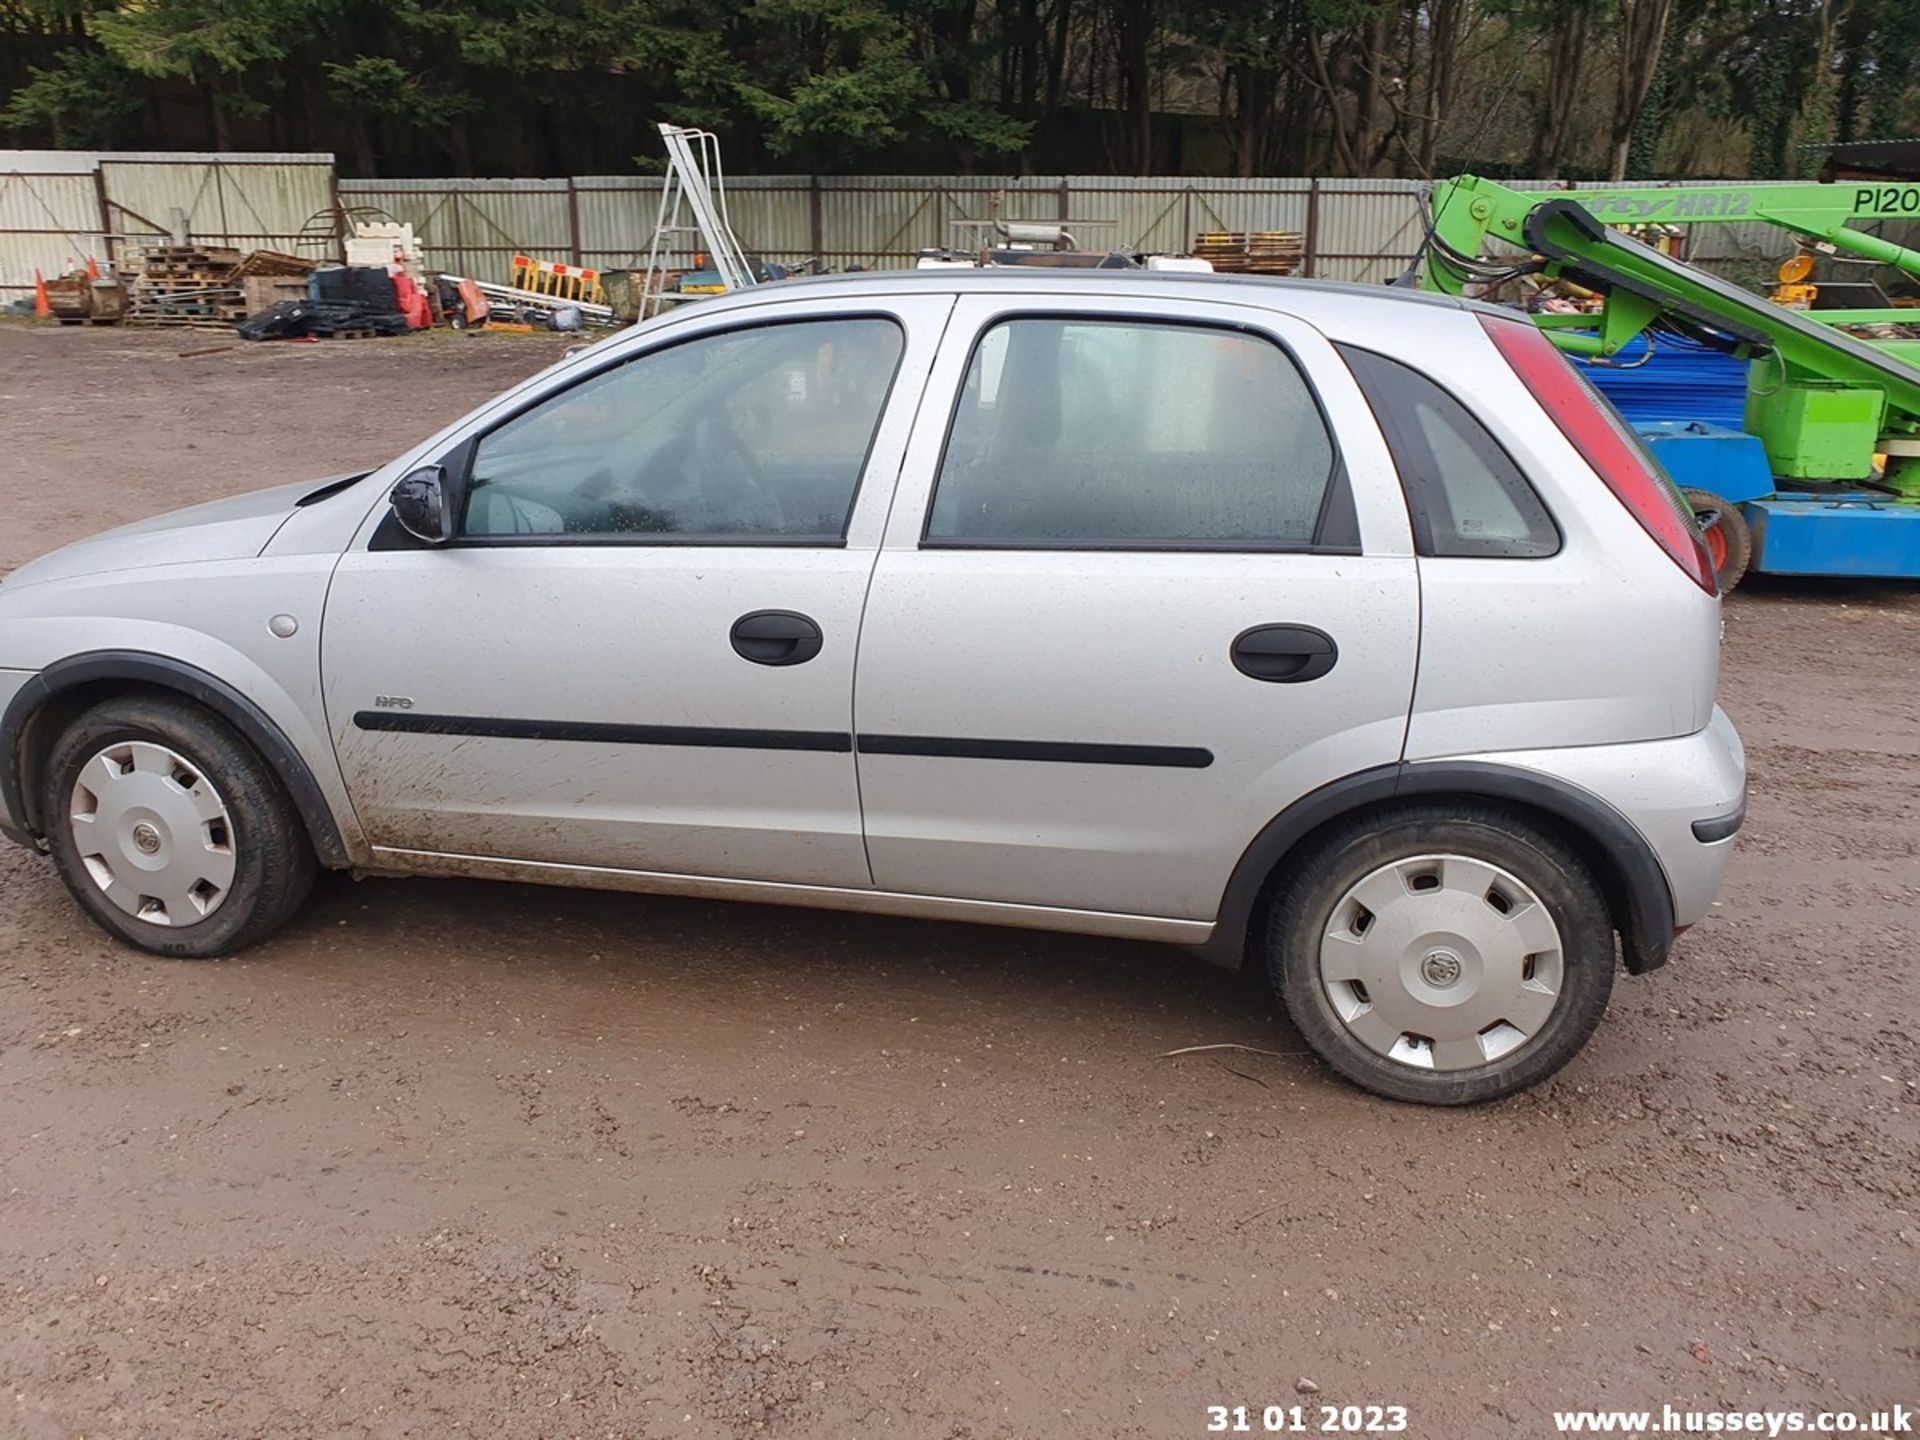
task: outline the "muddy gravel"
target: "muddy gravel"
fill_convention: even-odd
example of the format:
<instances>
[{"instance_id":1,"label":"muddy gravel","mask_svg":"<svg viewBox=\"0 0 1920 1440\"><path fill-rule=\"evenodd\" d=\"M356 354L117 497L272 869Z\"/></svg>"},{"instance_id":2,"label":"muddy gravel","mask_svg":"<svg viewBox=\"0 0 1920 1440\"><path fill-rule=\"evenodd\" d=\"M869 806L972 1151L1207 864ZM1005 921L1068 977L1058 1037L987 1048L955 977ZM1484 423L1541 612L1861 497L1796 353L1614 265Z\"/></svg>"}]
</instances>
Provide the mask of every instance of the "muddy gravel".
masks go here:
<instances>
[{"instance_id":1,"label":"muddy gravel","mask_svg":"<svg viewBox=\"0 0 1920 1440\"><path fill-rule=\"evenodd\" d=\"M1751 581L1729 603L1722 697L1749 743L1753 807L1721 906L1658 975L1623 982L1587 1053L1548 1085L1505 1103L1445 1114L1374 1101L1327 1075L1253 987L1154 946L989 929L469 882L336 880L281 938L226 963L162 963L111 945L69 902L46 861L7 847L0 866L0 1436L1150 1437L1203 1436L1208 1404L1404 1404L1414 1437L1547 1436L1565 1406L1867 1410L1920 1399L1920 586ZM549 338L454 336L246 348L182 359L202 338L0 326L0 570L105 525L258 485L375 463L560 353ZM1226 1042L1253 1047L1166 1058L1177 1047Z\"/></svg>"}]
</instances>

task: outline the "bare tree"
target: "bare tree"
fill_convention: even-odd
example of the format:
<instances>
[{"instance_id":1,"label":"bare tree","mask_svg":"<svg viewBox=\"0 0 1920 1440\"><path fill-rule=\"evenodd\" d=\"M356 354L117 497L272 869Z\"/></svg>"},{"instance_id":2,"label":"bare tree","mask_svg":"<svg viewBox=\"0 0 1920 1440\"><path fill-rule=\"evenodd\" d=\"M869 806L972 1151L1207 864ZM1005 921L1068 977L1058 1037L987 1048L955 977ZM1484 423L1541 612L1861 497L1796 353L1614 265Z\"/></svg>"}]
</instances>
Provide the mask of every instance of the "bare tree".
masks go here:
<instances>
[{"instance_id":1,"label":"bare tree","mask_svg":"<svg viewBox=\"0 0 1920 1440\"><path fill-rule=\"evenodd\" d=\"M1584 76L1593 8L1584 0L1545 0L1544 8L1548 11L1540 106L1540 123L1529 157L1529 168L1542 179L1556 175L1563 161Z\"/></svg>"},{"instance_id":2,"label":"bare tree","mask_svg":"<svg viewBox=\"0 0 1920 1440\"><path fill-rule=\"evenodd\" d=\"M1672 13L1672 0L1616 0L1619 24L1618 41L1619 52L1609 137L1609 179L1625 179L1634 128L1655 78Z\"/></svg>"},{"instance_id":3,"label":"bare tree","mask_svg":"<svg viewBox=\"0 0 1920 1440\"><path fill-rule=\"evenodd\" d=\"M1426 62L1422 90L1415 163L1421 176L1432 177L1445 118L1452 110L1456 100L1460 73L1459 52L1468 12L1468 0L1427 0L1425 7Z\"/></svg>"},{"instance_id":4,"label":"bare tree","mask_svg":"<svg viewBox=\"0 0 1920 1440\"><path fill-rule=\"evenodd\" d=\"M1112 9L1115 49L1122 113L1122 142L1119 148L1124 170L1145 176L1152 173L1153 155L1152 137L1153 81L1152 50L1157 21L1156 0L1113 0Z\"/></svg>"}]
</instances>

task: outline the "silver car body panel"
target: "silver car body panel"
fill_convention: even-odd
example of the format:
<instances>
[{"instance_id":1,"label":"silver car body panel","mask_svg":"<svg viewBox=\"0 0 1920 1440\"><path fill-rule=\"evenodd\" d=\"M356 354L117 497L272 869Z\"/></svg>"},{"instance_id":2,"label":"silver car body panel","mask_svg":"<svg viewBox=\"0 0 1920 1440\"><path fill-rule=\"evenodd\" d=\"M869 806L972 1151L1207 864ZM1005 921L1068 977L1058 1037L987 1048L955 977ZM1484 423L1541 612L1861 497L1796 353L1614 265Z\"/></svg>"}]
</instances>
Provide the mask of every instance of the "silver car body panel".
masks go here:
<instances>
[{"instance_id":1,"label":"silver car body panel","mask_svg":"<svg viewBox=\"0 0 1920 1440\"><path fill-rule=\"evenodd\" d=\"M1199 942L1235 860L1269 819L1324 781L1384 764L1464 758L1558 778L1596 795L1629 819L1660 859L1681 925L1705 914L1731 844L1694 841L1690 822L1738 805L1744 764L1731 726L1713 709L1719 610L1646 537L1496 355L1468 302L1353 287L1157 274L1060 275L998 271L846 276L707 300L570 355L341 490L298 509L313 481L150 520L55 552L0 583L0 707L45 665L92 650L145 651L204 669L252 698L306 760L357 865L425 873L474 873L918 913ZM916 539L972 329L989 313L1026 306L1201 318L1267 329L1299 357L1331 418L1349 475L1365 553L1357 556L921 551ZM393 482L519 407L664 339L804 308L856 306L908 314L911 339L842 551L763 548L368 552ZM1102 767L820 755L828 767L768 763L763 751L665 752L658 764L600 748L408 735L379 758L351 723L382 696L469 713L666 714L678 722L988 736L1039 725L1073 739L1208 745L1220 759L1197 791ZM1566 541L1547 561L1415 560L1399 482L1372 414L1329 341L1376 348L1432 373L1477 413L1538 486ZM840 650L804 694L722 671L662 693L643 676L707 661L688 648L637 650L626 620L641 605L701 629L796 592L831 610ZM1322 626L1340 638L1349 687L1236 685L1215 629L1241 615ZM930 632L961 662L949 683L910 656ZM530 618L542 629L537 644L490 644ZM596 592L570 606L552 597L581 582Z\"/></svg>"},{"instance_id":2,"label":"silver car body panel","mask_svg":"<svg viewBox=\"0 0 1920 1440\"><path fill-rule=\"evenodd\" d=\"M229 497L117 527L52 551L8 573L5 582L9 589L91 575L121 572L131 569L246 559L259 555L302 498L327 482L305 481Z\"/></svg>"},{"instance_id":3,"label":"silver car body panel","mask_svg":"<svg viewBox=\"0 0 1920 1440\"><path fill-rule=\"evenodd\" d=\"M319 646L327 588L336 557L308 555L172 563L82 575L66 581L16 586L10 577L0 588L0 663L38 671L64 658L105 650L143 653L167 658L221 679L251 700L304 759L326 801L351 857L366 853L324 723L319 668ZM269 626L281 615L294 621L293 634L282 638ZM132 537L120 542L137 553Z\"/></svg>"},{"instance_id":4,"label":"silver car body panel","mask_svg":"<svg viewBox=\"0 0 1920 1440\"><path fill-rule=\"evenodd\" d=\"M1650 846L1668 880L1677 926L1698 924L1709 913L1733 850L1733 838L1703 844L1693 833L1693 822L1735 814L1746 800L1744 748L1729 718L1716 707L1706 728L1691 735L1654 741L1475 754L1474 761L1550 776L1584 789L1626 818Z\"/></svg>"},{"instance_id":5,"label":"silver car body panel","mask_svg":"<svg viewBox=\"0 0 1920 1440\"><path fill-rule=\"evenodd\" d=\"M874 881L884 889L1211 920L1237 858L1271 817L1322 783L1400 758L1414 673L1419 611L1410 527L1389 456L1363 396L1331 346L1309 326L1273 312L1224 305L1208 312L1277 339L1309 376L1339 442L1360 525L1363 555L1198 551L923 549L919 538L946 440L948 417L977 335L998 320L1024 312L1193 322L1194 308L1151 299L1094 297L1063 284L1048 293L962 298L928 389L931 396L909 449L868 603L855 704L861 734L1204 748L1213 758L1204 769L927 755L861 754L860 781ZM1336 638L1341 658L1329 675L1305 685L1256 683L1234 669L1227 646L1240 632L1265 623L1315 626Z\"/></svg>"},{"instance_id":6,"label":"silver car body panel","mask_svg":"<svg viewBox=\"0 0 1920 1440\"><path fill-rule=\"evenodd\" d=\"M597 865L528 862L476 856L375 847L368 869L374 873L476 877L707 899L800 906L925 919L980 923L1197 946L1205 943L1212 934L1212 924L1151 915L1106 912L891 892L868 888L749 881L723 876L625 870Z\"/></svg>"},{"instance_id":7,"label":"silver car body panel","mask_svg":"<svg viewBox=\"0 0 1920 1440\"><path fill-rule=\"evenodd\" d=\"M1603 744L1692 734L1706 728L1712 715L1719 657L1720 601L1699 588L1657 547L1538 404L1472 317L1430 308L1349 305L1316 320L1333 340L1383 352L1429 374L1465 404L1513 457L1550 510L1564 538L1559 553L1544 559L1423 558L1420 563L1422 609L1420 675L1407 737L1407 759L1424 759L1539 746Z\"/></svg>"},{"instance_id":8,"label":"silver car body panel","mask_svg":"<svg viewBox=\"0 0 1920 1440\"><path fill-rule=\"evenodd\" d=\"M361 825L374 844L560 864L588 859L613 868L845 887L870 885L851 744L837 750L677 743L547 742L466 734L395 733L363 728L356 717L383 706L468 718L603 723L687 731L748 730L845 737L851 733L855 650L867 588L902 451L953 300L924 294L863 302L859 311L896 319L905 341L892 396L870 450L842 546L624 544L368 550L373 515L333 576L322 654L328 721ZM822 653L803 665L772 668L742 661L728 645L729 627L746 613L771 609L810 615L826 635ZM768 322L843 318L848 306L805 294L754 310ZM739 325L737 313L701 309L659 338L677 340ZM607 347L599 357L624 360L646 346Z\"/></svg>"},{"instance_id":9,"label":"silver car body panel","mask_svg":"<svg viewBox=\"0 0 1920 1440\"><path fill-rule=\"evenodd\" d=\"M35 679L39 671L30 669L0 668L0 713L4 713L17 696Z\"/></svg>"}]
</instances>

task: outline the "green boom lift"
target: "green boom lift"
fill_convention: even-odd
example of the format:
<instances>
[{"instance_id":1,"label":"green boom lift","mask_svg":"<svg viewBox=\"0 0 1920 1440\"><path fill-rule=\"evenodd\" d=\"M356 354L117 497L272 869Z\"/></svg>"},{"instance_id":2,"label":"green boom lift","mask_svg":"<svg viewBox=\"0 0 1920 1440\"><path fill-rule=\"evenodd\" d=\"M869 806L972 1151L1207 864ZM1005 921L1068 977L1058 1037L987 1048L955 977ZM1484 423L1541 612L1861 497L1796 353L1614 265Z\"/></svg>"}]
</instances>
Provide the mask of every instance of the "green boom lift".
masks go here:
<instances>
[{"instance_id":1,"label":"green boom lift","mask_svg":"<svg viewBox=\"0 0 1920 1440\"><path fill-rule=\"evenodd\" d=\"M1920 252L1856 229L1853 221L1920 216L1920 185L1821 185L1677 187L1528 192L1465 175L1434 187L1422 265L1425 285L1454 294L1528 275L1571 282L1604 297L1598 314L1538 314L1534 318L1561 349L1581 357L1610 358L1637 337L1676 336L1729 353L1749 363L1744 430L1759 441L1771 479L1756 489L1751 470L1716 459L1704 472L1729 474L1727 485L1705 487L1727 502L1712 518L1740 530L1737 550L1751 549L1753 568L1791 573L1920 576L1920 340L1866 341L1835 326L1920 323L1920 310L1797 311L1785 307L1642 243L1612 226L1767 222L1797 234L1813 248L1845 252L1920 276ZM1489 238L1518 249L1504 258L1484 258Z\"/></svg>"}]
</instances>

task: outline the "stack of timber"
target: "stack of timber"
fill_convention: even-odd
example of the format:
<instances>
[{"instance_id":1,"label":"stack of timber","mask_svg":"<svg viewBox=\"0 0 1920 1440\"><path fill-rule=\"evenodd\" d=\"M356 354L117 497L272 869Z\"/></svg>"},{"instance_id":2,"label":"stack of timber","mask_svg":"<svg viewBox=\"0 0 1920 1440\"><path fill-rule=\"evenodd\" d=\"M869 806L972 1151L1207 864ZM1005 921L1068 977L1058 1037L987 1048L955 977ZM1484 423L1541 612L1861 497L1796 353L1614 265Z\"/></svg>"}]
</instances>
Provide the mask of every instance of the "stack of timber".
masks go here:
<instances>
[{"instance_id":1,"label":"stack of timber","mask_svg":"<svg viewBox=\"0 0 1920 1440\"><path fill-rule=\"evenodd\" d=\"M127 272L128 302L125 323L131 326L158 326L195 329L227 329L246 314L243 292L236 274L244 258L241 251L224 247L187 245L153 247L141 252Z\"/></svg>"},{"instance_id":2,"label":"stack of timber","mask_svg":"<svg viewBox=\"0 0 1920 1440\"><path fill-rule=\"evenodd\" d=\"M129 292L125 324L196 329L227 329L253 312L280 299L305 294L307 275L317 263L303 257L267 250L242 251L227 247L192 245L151 247L139 253L124 271Z\"/></svg>"},{"instance_id":3,"label":"stack of timber","mask_svg":"<svg viewBox=\"0 0 1920 1440\"><path fill-rule=\"evenodd\" d=\"M1303 254L1302 235L1298 232L1266 231L1262 232L1205 232L1196 236L1192 254L1210 262L1216 272L1273 275L1292 275L1299 269Z\"/></svg>"}]
</instances>

